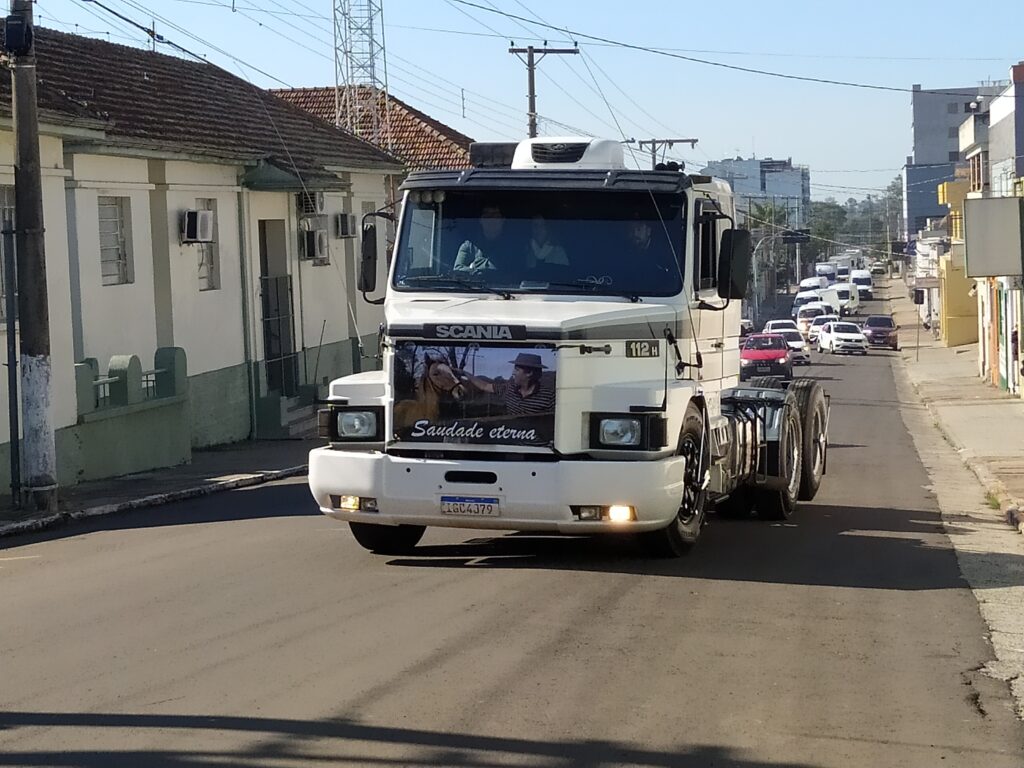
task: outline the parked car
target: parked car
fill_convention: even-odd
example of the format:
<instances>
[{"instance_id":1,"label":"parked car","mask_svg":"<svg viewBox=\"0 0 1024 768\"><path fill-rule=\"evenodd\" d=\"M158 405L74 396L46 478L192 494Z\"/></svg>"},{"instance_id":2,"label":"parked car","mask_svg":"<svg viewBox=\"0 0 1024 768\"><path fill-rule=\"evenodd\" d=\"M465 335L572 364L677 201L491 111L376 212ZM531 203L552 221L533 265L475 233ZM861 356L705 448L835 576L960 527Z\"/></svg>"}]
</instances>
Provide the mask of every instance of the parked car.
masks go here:
<instances>
[{"instance_id":1,"label":"parked car","mask_svg":"<svg viewBox=\"0 0 1024 768\"><path fill-rule=\"evenodd\" d=\"M815 317L808 328L807 337L808 342L813 344L817 341L818 335L822 326L830 322L837 321L841 319L837 314L826 314Z\"/></svg>"},{"instance_id":2,"label":"parked car","mask_svg":"<svg viewBox=\"0 0 1024 768\"><path fill-rule=\"evenodd\" d=\"M802 335L807 336L809 327L814 318L821 315L827 314L827 310L819 306L806 306L800 308L797 314L797 321L798 330Z\"/></svg>"},{"instance_id":3,"label":"parked car","mask_svg":"<svg viewBox=\"0 0 1024 768\"><path fill-rule=\"evenodd\" d=\"M798 331L797 323L792 320L781 319L768 321L764 327L762 333L777 333L786 330Z\"/></svg>"},{"instance_id":4,"label":"parked car","mask_svg":"<svg viewBox=\"0 0 1024 768\"><path fill-rule=\"evenodd\" d=\"M793 375L793 364L786 338L780 334L752 334L745 339L740 351L740 381L754 376L771 375L792 379Z\"/></svg>"},{"instance_id":5,"label":"parked car","mask_svg":"<svg viewBox=\"0 0 1024 768\"><path fill-rule=\"evenodd\" d=\"M870 275L887 275L889 271L887 264L882 261L876 261L870 264Z\"/></svg>"},{"instance_id":6,"label":"parked car","mask_svg":"<svg viewBox=\"0 0 1024 768\"><path fill-rule=\"evenodd\" d=\"M806 365L810 365L811 361L811 348L808 342L799 331L786 329L777 332L784 337L789 347L790 359L794 365L801 364Z\"/></svg>"},{"instance_id":7,"label":"parked car","mask_svg":"<svg viewBox=\"0 0 1024 768\"><path fill-rule=\"evenodd\" d=\"M898 326L890 315L871 315L866 318L862 326L862 331L870 346L887 347L898 352Z\"/></svg>"},{"instance_id":8,"label":"parked car","mask_svg":"<svg viewBox=\"0 0 1024 768\"><path fill-rule=\"evenodd\" d=\"M819 332L817 344L819 352L828 352L834 354L841 352L850 353L867 354L868 343L866 338L859 327L854 323L839 321L833 321L822 326Z\"/></svg>"}]
</instances>

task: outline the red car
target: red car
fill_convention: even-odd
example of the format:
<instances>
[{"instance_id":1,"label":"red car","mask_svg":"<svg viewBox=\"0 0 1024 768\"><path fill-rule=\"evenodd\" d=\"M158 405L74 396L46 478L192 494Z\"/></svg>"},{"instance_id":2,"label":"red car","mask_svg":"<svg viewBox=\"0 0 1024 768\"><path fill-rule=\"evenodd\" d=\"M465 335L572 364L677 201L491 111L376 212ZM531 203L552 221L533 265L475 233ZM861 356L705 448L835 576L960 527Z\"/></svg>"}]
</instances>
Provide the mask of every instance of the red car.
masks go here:
<instances>
[{"instance_id":1,"label":"red car","mask_svg":"<svg viewBox=\"0 0 1024 768\"><path fill-rule=\"evenodd\" d=\"M744 340L740 352L740 381L756 376L781 376L786 379L793 379L793 364L786 338L780 334L762 333L748 336Z\"/></svg>"}]
</instances>

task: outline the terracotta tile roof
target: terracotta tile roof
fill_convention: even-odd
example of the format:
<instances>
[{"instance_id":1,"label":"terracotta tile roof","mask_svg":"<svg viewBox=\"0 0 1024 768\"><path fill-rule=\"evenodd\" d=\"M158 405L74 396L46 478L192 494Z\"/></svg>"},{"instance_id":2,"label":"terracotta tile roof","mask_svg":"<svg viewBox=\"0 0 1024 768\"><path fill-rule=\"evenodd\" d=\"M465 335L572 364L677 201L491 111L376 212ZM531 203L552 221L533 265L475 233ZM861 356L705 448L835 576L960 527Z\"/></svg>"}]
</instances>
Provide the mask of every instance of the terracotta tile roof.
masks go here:
<instances>
[{"instance_id":1,"label":"terracotta tile roof","mask_svg":"<svg viewBox=\"0 0 1024 768\"><path fill-rule=\"evenodd\" d=\"M375 147L320 120L216 66L47 29L36 29L38 97L42 119L69 122L92 121L105 132L107 143L234 158L265 159L291 174L297 169L306 181L338 181L330 167L400 169L401 163ZM0 113L10 114L10 77L0 79Z\"/></svg>"},{"instance_id":2,"label":"terracotta tile roof","mask_svg":"<svg viewBox=\"0 0 1024 768\"><path fill-rule=\"evenodd\" d=\"M469 167L469 147L473 139L432 118L426 114L393 96L387 98L391 138L390 152L402 160L409 169L459 169ZM331 87L304 88L272 90L276 95L326 121L333 123L335 116L335 89ZM378 104L383 104L383 91L377 91Z\"/></svg>"}]
</instances>

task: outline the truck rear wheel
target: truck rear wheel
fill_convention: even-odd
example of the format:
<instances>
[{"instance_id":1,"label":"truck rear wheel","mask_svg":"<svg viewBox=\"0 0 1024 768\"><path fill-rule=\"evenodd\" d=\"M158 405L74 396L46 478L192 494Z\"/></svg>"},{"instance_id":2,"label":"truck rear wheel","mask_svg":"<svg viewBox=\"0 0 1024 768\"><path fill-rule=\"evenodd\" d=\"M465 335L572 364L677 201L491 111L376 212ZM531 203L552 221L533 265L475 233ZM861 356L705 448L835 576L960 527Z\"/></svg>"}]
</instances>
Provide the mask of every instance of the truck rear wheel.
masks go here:
<instances>
[{"instance_id":1,"label":"truck rear wheel","mask_svg":"<svg viewBox=\"0 0 1024 768\"><path fill-rule=\"evenodd\" d=\"M806 378L800 378L793 381L789 389L796 398L801 418L802 434L802 471L798 499L804 501L809 501L814 498L819 488L826 464L827 444L826 424L827 414L824 392L819 382Z\"/></svg>"},{"instance_id":2,"label":"truck rear wheel","mask_svg":"<svg viewBox=\"0 0 1024 768\"><path fill-rule=\"evenodd\" d=\"M641 534L642 543L651 554L660 557L679 557L686 554L696 543L706 516L708 500L705 478L710 462L710 449L709 436L704 433L704 418L701 410L695 403L690 402L685 413L679 440L679 454L686 459L684 471L682 496L676 517L666 528Z\"/></svg>"},{"instance_id":3,"label":"truck rear wheel","mask_svg":"<svg viewBox=\"0 0 1024 768\"><path fill-rule=\"evenodd\" d=\"M356 522L349 522L350 529L357 542L364 548L375 553L390 555L408 554L412 551L424 535L425 527L414 525L403 525L393 526Z\"/></svg>"},{"instance_id":4,"label":"truck rear wheel","mask_svg":"<svg viewBox=\"0 0 1024 768\"><path fill-rule=\"evenodd\" d=\"M802 473L802 441L801 418L795 396L789 395L781 418L779 438L778 442L769 446L768 457L768 474L784 482L782 488L756 488L754 506L759 517L766 520L783 520L789 518L796 505L800 489Z\"/></svg>"}]
</instances>

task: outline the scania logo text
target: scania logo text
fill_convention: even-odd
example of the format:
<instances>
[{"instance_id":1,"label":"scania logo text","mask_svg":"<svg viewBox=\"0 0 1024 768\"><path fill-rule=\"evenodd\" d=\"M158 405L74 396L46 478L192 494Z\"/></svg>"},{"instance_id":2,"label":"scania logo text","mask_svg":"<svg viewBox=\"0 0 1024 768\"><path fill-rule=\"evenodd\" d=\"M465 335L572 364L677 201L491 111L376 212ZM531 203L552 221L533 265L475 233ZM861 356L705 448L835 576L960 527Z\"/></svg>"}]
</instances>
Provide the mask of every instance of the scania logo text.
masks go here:
<instances>
[{"instance_id":1,"label":"scania logo text","mask_svg":"<svg viewBox=\"0 0 1024 768\"><path fill-rule=\"evenodd\" d=\"M439 338L465 339L510 340L514 338L512 330L509 326L477 325L436 325L434 334Z\"/></svg>"}]
</instances>

